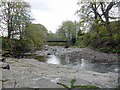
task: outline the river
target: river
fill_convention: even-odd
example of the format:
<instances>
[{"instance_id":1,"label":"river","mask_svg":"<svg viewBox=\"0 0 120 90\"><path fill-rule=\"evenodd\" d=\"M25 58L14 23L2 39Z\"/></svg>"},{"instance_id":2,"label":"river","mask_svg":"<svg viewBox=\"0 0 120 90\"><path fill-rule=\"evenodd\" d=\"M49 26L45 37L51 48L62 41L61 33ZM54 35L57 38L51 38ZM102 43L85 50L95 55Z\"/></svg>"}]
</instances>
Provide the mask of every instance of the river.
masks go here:
<instances>
[{"instance_id":1,"label":"river","mask_svg":"<svg viewBox=\"0 0 120 90\"><path fill-rule=\"evenodd\" d=\"M66 48L58 46L45 46L47 47L43 47L43 50L37 51L30 53L26 53L25 57L17 59L18 58L6 58L6 64L7 62L10 66L10 70L2 69L2 77L1 81L3 81L5 82L2 82L3 88L26 88L24 87L31 88L60 88L60 86L56 84L57 82L69 85L70 80L74 78L77 80L76 83L76 84L81 85L93 85L97 86L101 88L114 88L118 86L118 76L117 69L118 71L117 64L118 59L116 54L108 54L94 51L88 48L79 48L81 49L75 48Z\"/></svg>"},{"instance_id":2,"label":"river","mask_svg":"<svg viewBox=\"0 0 120 90\"><path fill-rule=\"evenodd\" d=\"M118 73L118 64L116 58L117 60L117 56L112 54L107 54L99 52L96 52L90 49L84 49L70 48L66 48L58 46L48 46L44 48L45 49L41 51L37 51L33 54L36 54L37 56L41 55L39 56L44 56L47 58L41 58L45 60L41 60L49 64L54 64L61 65L59 64L71 66L74 68L85 70L87 70L103 73L113 72ZM116 61L115 63L113 62Z\"/></svg>"},{"instance_id":3,"label":"river","mask_svg":"<svg viewBox=\"0 0 120 90\"><path fill-rule=\"evenodd\" d=\"M72 61L69 60L70 57L67 57L61 58L57 56L53 55L49 55L46 61L44 62L47 62L49 64L54 64L61 65L59 64L73 66L75 68L85 70L89 70L98 72L103 73L113 72L117 73L118 71L118 66L113 64L113 66L111 63L111 65L108 63L101 63L103 62L99 63L97 62L93 63L88 61L89 60L81 59L82 60L77 59Z\"/></svg>"}]
</instances>

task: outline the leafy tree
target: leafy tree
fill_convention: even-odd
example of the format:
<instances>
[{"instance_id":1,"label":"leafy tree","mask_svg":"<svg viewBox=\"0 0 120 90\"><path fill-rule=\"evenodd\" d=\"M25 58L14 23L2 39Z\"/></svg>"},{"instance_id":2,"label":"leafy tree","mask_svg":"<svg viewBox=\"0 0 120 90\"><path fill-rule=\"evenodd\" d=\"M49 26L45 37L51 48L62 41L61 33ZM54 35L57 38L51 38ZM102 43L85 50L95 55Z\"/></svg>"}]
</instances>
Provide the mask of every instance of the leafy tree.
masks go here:
<instances>
[{"instance_id":1,"label":"leafy tree","mask_svg":"<svg viewBox=\"0 0 120 90\"><path fill-rule=\"evenodd\" d=\"M114 1L112 0L108 2L109 1L103 0L102 2L98 0L94 0L91 2L87 1L89 0L83 1L82 0L78 2L78 4L80 7L80 9L76 12L80 18L80 19L79 23L81 30L85 32L85 35L84 35L79 39L82 40L80 43L83 41L85 41L82 43L85 43L85 46L91 44L93 48L94 47L99 48L105 47L104 49L110 50L114 48L114 49L118 47L116 46L119 46L119 42L117 41L119 37L119 23L118 19L119 21L118 13L117 11L119 7L119 3L120 1L118 0L119 1ZM118 38L116 40L116 34Z\"/></svg>"},{"instance_id":2,"label":"leafy tree","mask_svg":"<svg viewBox=\"0 0 120 90\"><path fill-rule=\"evenodd\" d=\"M3 26L2 28L1 26L1 32L4 33L8 33L7 38L5 37L1 37L3 38L2 41L2 48L5 52L6 54L6 51L10 53L8 54L14 55L12 56L21 55L19 54L26 52L24 51L28 51L28 49L26 43L23 39L24 38L23 36L25 32L25 30L27 23L30 23L31 21L30 11L30 7L29 3L23 1L23 0L22 1L10 0L12 1L2 0L0 4L0 11L3 13L0 13L0 17L1 21L0 20L0 25ZM4 27L5 31L3 31L3 29ZM18 39L15 39L16 38Z\"/></svg>"},{"instance_id":3,"label":"leafy tree","mask_svg":"<svg viewBox=\"0 0 120 90\"><path fill-rule=\"evenodd\" d=\"M47 35L47 30L43 25L39 24L28 24L25 31L24 40L27 41L27 42L30 48L31 47L32 49L39 48L46 43Z\"/></svg>"},{"instance_id":4,"label":"leafy tree","mask_svg":"<svg viewBox=\"0 0 120 90\"><path fill-rule=\"evenodd\" d=\"M81 20L80 22L86 23L90 23L88 25L92 24L92 25L94 24L97 34L98 32L97 36L99 34L99 30L98 27L102 25L106 26L106 28L108 31L109 36L111 39L112 35L112 31L110 25L110 19L115 19L119 18L117 16L118 13L113 12L118 6L118 4L119 0L115 2L112 1L108 2L105 0L101 2L99 0L97 1L98 0L94 0L91 2L87 1L83 2L85 1L79 1L78 4L81 8L79 11L78 9L76 13L80 16Z\"/></svg>"},{"instance_id":5,"label":"leafy tree","mask_svg":"<svg viewBox=\"0 0 120 90\"><path fill-rule=\"evenodd\" d=\"M21 34L25 29L26 23L30 22L31 18L30 13L30 7L29 3L23 1L23 0L19 2L17 0L17 2L14 0L10 1L2 1L0 6L1 10L2 13L1 14L2 21L0 22L5 25L3 26L6 26L8 37L7 35L8 39L13 38L14 38L15 35L19 35L21 40L22 36L22 34Z\"/></svg>"},{"instance_id":6,"label":"leafy tree","mask_svg":"<svg viewBox=\"0 0 120 90\"><path fill-rule=\"evenodd\" d=\"M71 21L64 21L60 27L59 28L57 32L58 35L63 38L69 41L73 41L75 44L76 36L76 31L77 33L76 29L77 31L76 27L75 23L74 23Z\"/></svg>"}]
</instances>

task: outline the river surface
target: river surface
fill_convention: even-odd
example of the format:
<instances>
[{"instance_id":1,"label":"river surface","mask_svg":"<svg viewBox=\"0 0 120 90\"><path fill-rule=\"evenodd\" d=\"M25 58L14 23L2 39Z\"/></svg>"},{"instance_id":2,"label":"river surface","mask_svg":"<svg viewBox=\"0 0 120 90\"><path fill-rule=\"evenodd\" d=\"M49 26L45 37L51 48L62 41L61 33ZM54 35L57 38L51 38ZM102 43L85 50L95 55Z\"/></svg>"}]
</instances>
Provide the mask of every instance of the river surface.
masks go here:
<instances>
[{"instance_id":1,"label":"river surface","mask_svg":"<svg viewBox=\"0 0 120 90\"><path fill-rule=\"evenodd\" d=\"M49 55L48 58L47 57L45 62L47 62L49 64L56 64L61 65L59 64L73 66L75 68L79 69L90 70L102 73L115 72L117 73L118 71L118 66L113 64L113 65L108 63L104 63L100 62L102 63L98 62L99 63L95 62L96 63L89 62L89 61L84 59L84 58L80 60L78 59L80 58L71 61L69 58L71 57L62 57L62 58L58 56L54 55Z\"/></svg>"}]
</instances>

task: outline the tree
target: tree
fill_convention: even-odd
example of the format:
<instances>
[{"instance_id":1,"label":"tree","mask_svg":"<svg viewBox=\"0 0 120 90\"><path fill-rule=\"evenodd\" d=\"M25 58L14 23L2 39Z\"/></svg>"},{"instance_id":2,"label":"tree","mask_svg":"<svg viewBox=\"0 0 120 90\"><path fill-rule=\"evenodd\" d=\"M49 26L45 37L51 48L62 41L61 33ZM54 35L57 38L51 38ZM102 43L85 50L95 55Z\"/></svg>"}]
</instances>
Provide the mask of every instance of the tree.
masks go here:
<instances>
[{"instance_id":1,"label":"tree","mask_svg":"<svg viewBox=\"0 0 120 90\"><path fill-rule=\"evenodd\" d=\"M72 40L74 38L76 38L76 27L75 23L74 23L71 21L64 21L57 31L57 34L58 32L59 36L65 38L63 39Z\"/></svg>"},{"instance_id":2,"label":"tree","mask_svg":"<svg viewBox=\"0 0 120 90\"><path fill-rule=\"evenodd\" d=\"M112 32L113 32L111 28L110 23L111 21L109 20L116 20L118 19L117 14L118 16L118 12L115 12L115 10L118 10L118 3L120 2L119 0L114 2L113 0L109 1L109 2L105 0L102 1L102 2L98 0L93 0L92 2L86 1L88 2L83 2L85 1L81 2L79 0L78 5L80 5L80 10L77 10L76 14L77 13L80 17L81 19L80 24L81 22L84 23L83 25L85 28L85 23L89 23L87 24L91 27L92 24L93 30L94 28L97 33L96 35L99 39L99 31L100 31L99 27L104 26L105 26L108 32L109 38L110 36L110 41L112 41Z\"/></svg>"},{"instance_id":3,"label":"tree","mask_svg":"<svg viewBox=\"0 0 120 90\"><path fill-rule=\"evenodd\" d=\"M38 48L38 49L43 45L44 45L47 39L47 33L48 31L47 30L43 25L39 24L28 24L25 31L24 38L24 39L27 43L26 44L32 49Z\"/></svg>"},{"instance_id":4,"label":"tree","mask_svg":"<svg viewBox=\"0 0 120 90\"><path fill-rule=\"evenodd\" d=\"M6 37L2 38L2 48L6 53L6 51L9 52L10 55L14 56L18 56L22 53L27 52L25 51L29 51L30 48L27 47L27 42L25 42L25 33L26 27L28 23L32 23L31 22L32 17L31 19L30 7L29 3L26 2L22 0L23 1L19 0L15 1L17 0L6 1L8 0L2 0L0 4L0 11L3 13L0 13L1 21L0 20L0 25L4 27L3 28L5 28L5 30L4 32L1 28L2 34L3 32L7 34L7 39Z\"/></svg>"},{"instance_id":5,"label":"tree","mask_svg":"<svg viewBox=\"0 0 120 90\"><path fill-rule=\"evenodd\" d=\"M109 0L109 2L106 0L98 1L100 0L94 0L91 2L89 2L89 0L82 0L78 2L78 4L80 7L80 9L75 13L80 17L79 26L80 24L80 29L86 33L79 39L79 43L83 46L88 46L88 45L93 48L100 48L102 50L108 51L117 50L120 44L119 43L119 33L120 35L119 28L119 19L120 19L118 15L119 11L117 10L119 10L120 0Z\"/></svg>"},{"instance_id":6,"label":"tree","mask_svg":"<svg viewBox=\"0 0 120 90\"><path fill-rule=\"evenodd\" d=\"M2 19L1 23L5 25L3 26L6 26L7 32L8 36L7 34L8 39L13 38L14 38L15 35L19 35L21 40L22 36L22 32L24 32L26 24L27 23L29 23L31 19L30 12L30 7L29 3L22 1L18 2L20 1L15 2L17 1L13 0L11 1L2 1L1 5L0 6L2 12L1 15Z\"/></svg>"}]
</instances>

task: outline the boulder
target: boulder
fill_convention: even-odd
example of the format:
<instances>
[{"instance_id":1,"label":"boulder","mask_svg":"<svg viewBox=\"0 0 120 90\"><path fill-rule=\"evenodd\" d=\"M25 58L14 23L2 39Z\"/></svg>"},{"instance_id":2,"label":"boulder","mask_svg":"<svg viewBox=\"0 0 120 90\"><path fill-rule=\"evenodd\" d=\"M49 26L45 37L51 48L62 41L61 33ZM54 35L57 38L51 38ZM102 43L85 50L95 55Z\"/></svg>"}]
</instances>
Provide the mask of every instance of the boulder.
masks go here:
<instances>
[{"instance_id":1,"label":"boulder","mask_svg":"<svg viewBox=\"0 0 120 90\"><path fill-rule=\"evenodd\" d=\"M11 70L10 69L10 68L9 64L1 62L0 63L0 68L5 69Z\"/></svg>"},{"instance_id":2,"label":"boulder","mask_svg":"<svg viewBox=\"0 0 120 90\"><path fill-rule=\"evenodd\" d=\"M2 62L5 62L7 60L4 58L0 58L1 63Z\"/></svg>"}]
</instances>

